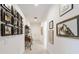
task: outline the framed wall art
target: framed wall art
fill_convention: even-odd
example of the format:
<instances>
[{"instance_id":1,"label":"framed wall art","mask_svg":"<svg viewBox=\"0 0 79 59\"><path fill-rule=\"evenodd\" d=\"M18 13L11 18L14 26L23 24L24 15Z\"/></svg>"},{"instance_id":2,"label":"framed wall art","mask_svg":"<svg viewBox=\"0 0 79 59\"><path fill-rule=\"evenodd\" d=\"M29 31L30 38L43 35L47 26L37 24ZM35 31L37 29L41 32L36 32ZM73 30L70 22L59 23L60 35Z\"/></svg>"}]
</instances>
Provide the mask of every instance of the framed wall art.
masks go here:
<instances>
[{"instance_id":1,"label":"framed wall art","mask_svg":"<svg viewBox=\"0 0 79 59\"><path fill-rule=\"evenodd\" d=\"M8 9L9 9L10 12L11 10L11 6L13 5L9 4L4 4L4 6Z\"/></svg>"},{"instance_id":2,"label":"framed wall art","mask_svg":"<svg viewBox=\"0 0 79 59\"><path fill-rule=\"evenodd\" d=\"M17 35L18 33L18 28L14 27L12 27L12 33L13 35Z\"/></svg>"},{"instance_id":3,"label":"framed wall art","mask_svg":"<svg viewBox=\"0 0 79 59\"><path fill-rule=\"evenodd\" d=\"M4 22L4 13L2 8L0 6L0 21Z\"/></svg>"},{"instance_id":4,"label":"framed wall art","mask_svg":"<svg viewBox=\"0 0 79 59\"><path fill-rule=\"evenodd\" d=\"M18 26L22 28L23 25L22 18L19 14Z\"/></svg>"},{"instance_id":5,"label":"framed wall art","mask_svg":"<svg viewBox=\"0 0 79 59\"><path fill-rule=\"evenodd\" d=\"M1 5L6 11L11 12L11 6L13 5L9 4L1 4Z\"/></svg>"},{"instance_id":6,"label":"framed wall art","mask_svg":"<svg viewBox=\"0 0 79 59\"><path fill-rule=\"evenodd\" d=\"M18 19L13 17L12 18L12 25L17 26L18 26Z\"/></svg>"},{"instance_id":7,"label":"framed wall art","mask_svg":"<svg viewBox=\"0 0 79 59\"><path fill-rule=\"evenodd\" d=\"M68 12L73 9L73 4L61 4L59 7L59 15L62 16Z\"/></svg>"},{"instance_id":8,"label":"framed wall art","mask_svg":"<svg viewBox=\"0 0 79 59\"><path fill-rule=\"evenodd\" d=\"M22 23L19 19L18 24L18 26L21 27L21 23Z\"/></svg>"},{"instance_id":9,"label":"framed wall art","mask_svg":"<svg viewBox=\"0 0 79 59\"><path fill-rule=\"evenodd\" d=\"M2 24L1 29L2 27L1 33L2 31L1 35L4 36L12 35L12 27L5 24Z\"/></svg>"},{"instance_id":10,"label":"framed wall art","mask_svg":"<svg viewBox=\"0 0 79 59\"><path fill-rule=\"evenodd\" d=\"M53 29L53 25L54 27L53 22L54 21L50 21L49 24L49 29Z\"/></svg>"},{"instance_id":11,"label":"framed wall art","mask_svg":"<svg viewBox=\"0 0 79 59\"><path fill-rule=\"evenodd\" d=\"M18 30L18 34L22 34L23 32L22 33L22 28L19 28Z\"/></svg>"},{"instance_id":12,"label":"framed wall art","mask_svg":"<svg viewBox=\"0 0 79 59\"><path fill-rule=\"evenodd\" d=\"M16 35L24 33L23 32L23 27L22 16L18 13L20 12L16 12L18 11L11 5L5 4L0 4L0 35L3 36Z\"/></svg>"},{"instance_id":13,"label":"framed wall art","mask_svg":"<svg viewBox=\"0 0 79 59\"><path fill-rule=\"evenodd\" d=\"M20 34L23 34L23 28L20 28Z\"/></svg>"},{"instance_id":14,"label":"framed wall art","mask_svg":"<svg viewBox=\"0 0 79 59\"><path fill-rule=\"evenodd\" d=\"M66 20L58 23L56 26L56 31L58 36L69 37L79 37L79 15L77 16L76 16L72 18Z\"/></svg>"},{"instance_id":15,"label":"framed wall art","mask_svg":"<svg viewBox=\"0 0 79 59\"><path fill-rule=\"evenodd\" d=\"M1 13L2 15L1 10L1 6L0 9L0 22L1 20Z\"/></svg>"},{"instance_id":16,"label":"framed wall art","mask_svg":"<svg viewBox=\"0 0 79 59\"><path fill-rule=\"evenodd\" d=\"M10 23L11 25L12 21L12 15L10 13L6 12L5 12L4 16L6 16L4 18L6 23Z\"/></svg>"}]
</instances>

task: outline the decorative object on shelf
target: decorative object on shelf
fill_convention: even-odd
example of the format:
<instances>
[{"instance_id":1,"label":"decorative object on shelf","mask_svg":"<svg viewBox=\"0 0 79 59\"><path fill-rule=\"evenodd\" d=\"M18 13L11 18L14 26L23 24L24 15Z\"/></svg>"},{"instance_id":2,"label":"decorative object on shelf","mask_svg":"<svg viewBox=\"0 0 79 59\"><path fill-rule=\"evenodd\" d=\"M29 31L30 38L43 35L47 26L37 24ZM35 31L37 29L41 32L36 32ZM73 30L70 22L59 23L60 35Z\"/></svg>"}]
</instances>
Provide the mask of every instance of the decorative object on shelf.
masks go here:
<instances>
[{"instance_id":1,"label":"decorative object on shelf","mask_svg":"<svg viewBox=\"0 0 79 59\"><path fill-rule=\"evenodd\" d=\"M79 37L79 15L74 17L61 22L56 25L56 31L58 36L71 37ZM75 29L74 30L74 28L75 28Z\"/></svg>"},{"instance_id":2,"label":"decorative object on shelf","mask_svg":"<svg viewBox=\"0 0 79 59\"><path fill-rule=\"evenodd\" d=\"M54 44L54 30L50 30L48 31L49 37L48 35L49 39L49 41L48 39L49 43Z\"/></svg>"},{"instance_id":3,"label":"decorative object on shelf","mask_svg":"<svg viewBox=\"0 0 79 59\"><path fill-rule=\"evenodd\" d=\"M61 4L59 7L59 15L62 16L68 12L73 9L73 4Z\"/></svg>"},{"instance_id":4,"label":"decorative object on shelf","mask_svg":"<svg viewBox=\"0 0 79 59\"><path fill-rule=\"evenodd\" d=\"M54 24L53 26L53 20L49 22L49 29L53 29Z\"/></svg>"}]
</instances>

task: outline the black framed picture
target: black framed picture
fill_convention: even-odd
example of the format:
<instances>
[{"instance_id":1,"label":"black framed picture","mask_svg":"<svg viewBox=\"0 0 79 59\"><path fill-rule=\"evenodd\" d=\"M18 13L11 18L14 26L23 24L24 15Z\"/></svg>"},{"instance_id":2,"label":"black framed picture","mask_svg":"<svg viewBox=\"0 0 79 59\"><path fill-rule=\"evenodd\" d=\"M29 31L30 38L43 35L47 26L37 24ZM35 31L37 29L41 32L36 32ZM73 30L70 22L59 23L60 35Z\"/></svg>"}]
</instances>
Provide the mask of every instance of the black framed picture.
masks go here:
<instances>
[{"instance_id":1,"label":"black framed picture","mask_svg":"<svg viewBox=\"0 0 79 59\"><path fill-rule=\"evenodd\" d=\"M22 34L23 32L23 28L19 28L18 30L18 34Z\"/></svg>"},{"instance_id":2,"label":"black framed picture","mask_svg":"<svg viewBox=\"0 0 79 59\"><path fill-rule=\"evenodd\" d=\"M13 35L17 35L18 33L18 28L16 27L12 27L12 33Z\"/></svg>"},{"instance_id":3,"label":"black framed picture","mask_svg":"<svg viewBox=\"0 0 79 59\"><path fill-rule=\"evenodd\" d=\"M17 12L14 8L13 10L13 13L14 17L17 17Z\"/></svg>"},{"instance_id":4,"label":"black framed picture","mask_svg":"<svg viewBox=\"0 0 79 59\"><path fill-rule=\"evenodd\" d=\"M11 12L11 6L13 5L9 4L1 4L1 5L6 11Z\"/></svg>"},{"instance_id":5,"label":"black framed picture","mask_svg":"<svg viewBox=\"0 0 79 59\"><path fill-rule=\"evenodd\" d=\"M50 21L49 24L49 29L53 29L53 25L54 27L53 22L54 21Z\"/></svg>"},{"instance_id":6,"label":"black framed picture","mask_svg":"<svg viewBox=\"0 0 79 59\"><path fill-rule=\"evenodd\" d=\"M1 20L1 13L2 15L1 10L1 6L0 9L0 22Z\"/></svg>"},{"instance_id":7,"label":"black framed picture","mask_svg":"<svg viewBox=\"0 0 79 59\"><path fill-rule=\"evenodd\" d=\"M17 13L18 13L16 9L15 10L14 6L11 6L11 13L15 16L13 17L17 17Z\"/></svg>"},{"instance_id":8,"label":"black framed picture","mask_svg":"<svg viewBox=\"0 0 79 59\"><path fill-rule=\"evenodd\" d=\"M8 25L4 24L1 24L1 33L2 31L1 35L4 36L12 35L12 27Z\"/></svg>"},{"instance_id":9,"label":"black framed picture","mask_svg":"<svg viewBox=\"0 0 79 59\"><path fill-rule=\"evenodd\" d=\"M6 23L10 23L11 25L12 21L12 15L9 13L5 11L4 16L5 16L4 19Z\"/></svg>"},{"instance_id":10,"label":"black framed picture","mask_svg":"<svg viewBox=\"0 0 79 59\"><path fill-rule=\"evenodd\" d=\"M21 21L19 19L18 24L18 26L21 27Z\"/></svg>"},{"instance_id":11,"label":"black framed picture","mask_svg":"<svg viewBox=\"0 0 79 59\"><path fill-rule=\"evenodd\" d=\"M2 8L0 6L0 21L4 22L4 12Z\"/></svg>"},{"instance_id":12,"label":"black framed picture","mask_svg":"<svg viewBox=\"0 0 79 59\"><path fill-rule=\"evenodd\" d=\"M21 34L23 34L23 28L21 28Z\"/></svg>"},{"instance_id":13,"label":"black framed picture","mask_svg":"<svg viewBox=\"0 0 79 59\"><path fill-rule=\"evenodd\" d=\"M0 4L0 35L3 36L16 35L24 33L23 32L23 25L22 16L18 13L20 12L16 12L18 11L11 5L5 4Z\"/></svg>"},{"instance_id":14,"label":"black framed picture","mask_svg":"<svg viewBox=\"0 0 79 59\"><path fill-rule=\"evenodd\" d=\"M61 4L59 7L59 15L62 16L68 12L73 9L73 4Z\"/></svg>"},{"instance_id":15,"label":"black framed picture","mask_svg":"<svg viewBox=\"0 0 79 59\"><path fill-rule=\"evenodd\" d=\"M4 5L7 9L11 10L11 6L13 5L10 4L4 4Z\"/></svg>"},{"instance_id":16,"label":"black framed picture","mask_svg":"<svg viewBox=\"0 0 79 59\"><path fill-rule=\"evenodd\" d=\"M18 26L22 28L23 24L22 18L19 14L19 17L18 24L19 22Z\"/></svg>"},{"instance_id":17,"label":"black framed picture","mask_svg":"<svg viewBox=\"0 0 79 59\"><path fill-rule=\"evenodd\" d=\"M20 19L20 15L17 11L17 18Z\"/></svg>"},{"instance_id":18,"label":"black framed picture","mask_svg":"<svg viewBox=\"0 0 79 59\"><path fill-rule=\"evenodd\" d=\"M18 19L14 17L11 19L13 20L12 23L14 26L18 26Z\"/></svg>"},{"instance_id":19,"label":"black framed picture","mask_svg":"<svg viewBox=\"0 0 79 59\"><path fill-rule=\"evenodd\" d=\"M74 17L61 22L57 23L56 28L57 36L70 37L79 37L79 15ZM75 28L75 29L74 30L74 28Z\"/></svg>"}]
</instances>

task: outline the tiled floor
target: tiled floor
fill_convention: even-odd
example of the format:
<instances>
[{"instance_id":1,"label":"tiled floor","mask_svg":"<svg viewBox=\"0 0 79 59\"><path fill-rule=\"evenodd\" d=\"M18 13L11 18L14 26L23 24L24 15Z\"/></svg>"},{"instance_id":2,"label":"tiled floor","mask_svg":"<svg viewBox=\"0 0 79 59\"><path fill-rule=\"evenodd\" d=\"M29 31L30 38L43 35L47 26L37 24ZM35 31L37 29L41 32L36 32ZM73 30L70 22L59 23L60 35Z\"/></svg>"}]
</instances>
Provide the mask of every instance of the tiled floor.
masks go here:
<instances>
[{"instance_id":1,"label":"tiled floor","mask_svg":"<svg viewBox=\"0 0 79 59\"><path fill-rule=\"evenodd\" d=\"M48 54L48 51L43 48L43 44L39 41L34 41L32 46L32 50L31 51L28 49L26 49L25 54Z\"/></svg>"}]
</instances>

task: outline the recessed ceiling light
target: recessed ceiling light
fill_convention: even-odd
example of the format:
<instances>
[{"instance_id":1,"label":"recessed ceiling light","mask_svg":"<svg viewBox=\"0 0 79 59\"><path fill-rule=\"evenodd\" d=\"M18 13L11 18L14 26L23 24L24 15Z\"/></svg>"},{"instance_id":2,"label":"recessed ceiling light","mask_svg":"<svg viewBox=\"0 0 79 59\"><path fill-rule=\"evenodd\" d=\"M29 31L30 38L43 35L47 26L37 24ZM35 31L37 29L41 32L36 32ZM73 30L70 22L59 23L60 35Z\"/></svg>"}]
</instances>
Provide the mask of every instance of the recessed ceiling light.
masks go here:
<instances>
[{"instance_id":1,"label":"recessed ceiling light","mask_svg":"<svg viewBox=\"0 0 79 59\"><path fill-rule=\"evenodd\" d=\"M34 4L34 6L38 6L38 4Z\"/></svg>"}]
</instances>

